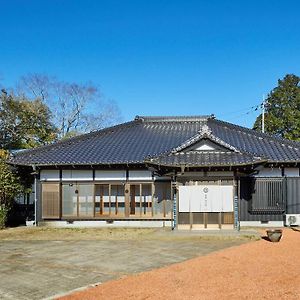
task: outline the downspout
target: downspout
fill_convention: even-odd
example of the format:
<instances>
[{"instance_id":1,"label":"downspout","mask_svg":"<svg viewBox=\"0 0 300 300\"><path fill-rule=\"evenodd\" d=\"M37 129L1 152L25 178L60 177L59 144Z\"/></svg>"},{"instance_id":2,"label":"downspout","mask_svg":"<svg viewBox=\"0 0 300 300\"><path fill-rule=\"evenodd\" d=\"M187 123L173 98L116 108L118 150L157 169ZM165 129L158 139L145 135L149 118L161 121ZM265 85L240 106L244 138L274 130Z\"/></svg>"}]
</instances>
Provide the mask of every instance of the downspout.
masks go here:
<instances>
[{"instance_id":1,"label":"downspout","mask_svg":"<svg viewBox=\"0 0 300 300\"><path fill-rule=\"evenodd\" d=\"M238 232L240 229L240 224L239 217L240 219L239 208L239 185L240 183L235 173L234 178L234 227Z\"/></svg>"},{"instance_id":2,"label":"downspout","mask_svg":"<svg viewBox=\"0 0 300 300\"><path fill-rule=\"evenodd\" d=\"M177 223L178 213L177 209L178 205L177 200L177 192L176 175L172 176L171 187L172 185L173 199L173 215L172 230L176 229L177 225L178 225Z\"/></svg>"},{"instance_id":3,"label":"downspout","mask_svg":"<svg viewBox=\"0 0 300 300\"><path fill-rule=\"evenodd\" d=\"M37 174L36 165L32 165L34 177L34 225L37 226Z\"/></svg>"},{"instance_id":4,"label":"downspout","mask_svg":"<svg viewBox=\"0 0 300 300\"><path fill-rule=\"evenodd\" d=\"M173 219L172 230L176 229L177 225L177 193L176 186L174 187L173 185L172 189L173 187Z\"/></svg>"}]
</instances>

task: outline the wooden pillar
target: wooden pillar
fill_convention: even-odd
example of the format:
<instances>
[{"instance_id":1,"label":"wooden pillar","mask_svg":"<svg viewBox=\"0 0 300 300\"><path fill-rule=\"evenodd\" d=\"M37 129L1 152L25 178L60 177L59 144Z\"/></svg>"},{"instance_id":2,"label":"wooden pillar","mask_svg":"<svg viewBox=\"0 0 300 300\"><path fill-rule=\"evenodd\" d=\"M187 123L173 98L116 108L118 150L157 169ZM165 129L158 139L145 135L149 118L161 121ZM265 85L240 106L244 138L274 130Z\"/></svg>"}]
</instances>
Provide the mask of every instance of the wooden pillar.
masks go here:
<instances>
[{"instance_id":1,"label":"wooden pillar","mask_svg":"<svg viewBox=\"0 0 300 300\"><path fill-rule=\"evenodd\" d=\"M190 230L192 230L193 226L193 212L190 211L189 214L189 220L190 226Z\"/></svg>"},{"instance_id":2,"label":"wooden pillar","mask_svg":"<svg viewBox=\"0 0 300 300\"><path fill-rule=\"evenodd\" d=\"M219 212L218 220L219 224L219 229L223 228L222 227L222 212Z\"/></svg>"},{"instance_id":3,"label":"wooden pillar","mask_svg":"<svg viewBox=\"0 0 300 300\"><path fill-rule=\"evenodd\" d=\"M207 229L208 219L208 214L209 213L205 212L203 213L204 227L206 229Z\"/></svg>"},{"instance_id":4,"label":"wooden pillar","mask_svg":"<svg viewBox=\"0 0 300 300\"><path fill-rule=\"evenodd\" d=\"M125 186L125 194L124 192L125 196L125 217L129 217L130 213L130 184L126 183Z\"/></svg>"},{"instance_id":5,"label":"wooden pillar","mask_svg":"<svg viewBox=\"0 0 300 300\"><path fill-rule=\"evenodd\" d=\"M96 204L95 206L96 200L96 186L97 185L93 184L93 216L95 219L96 211L95 213L96 209Z\"/></svg>"},{"instance_id":6,"label":"wooden pillar","mask_svg":"<svg viewBox=\"0 0 300 300\"><path fill-rule=\"evenodd\" d=\"M136 211L135 210L135 205L136 189L136 185L131 185L130 188L130 194L129 192L130 196L129 195L130 199L130 215L135 215Z\"/></svg>"},{"instance_id":7,"label":"wooden pillar","mask_svg":"<svg viewBox=\"0 0 300 300\"><path fill-rule=\"evenodd\" d=\"M153 182L151 185L151 215L153 218L154 214L154 202L155 190L155 186Z\"/></svg>"}]
</instances>

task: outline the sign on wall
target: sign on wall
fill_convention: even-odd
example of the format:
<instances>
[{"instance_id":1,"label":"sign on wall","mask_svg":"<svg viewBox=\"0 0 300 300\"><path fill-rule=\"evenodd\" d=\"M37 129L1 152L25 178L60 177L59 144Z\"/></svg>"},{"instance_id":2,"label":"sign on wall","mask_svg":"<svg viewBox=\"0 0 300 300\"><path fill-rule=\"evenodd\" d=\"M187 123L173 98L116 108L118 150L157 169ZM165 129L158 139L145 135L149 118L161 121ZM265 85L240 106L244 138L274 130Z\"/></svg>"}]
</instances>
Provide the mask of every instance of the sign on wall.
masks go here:
<instances>
[{"instance_id":1,"label":"sign on wall","mask_svg":"<svg viewBox=\"0 0 300 300\"><path fill-rule=\"evenodd\" d=\"M233 186L207 185L208 186L202 185L195 186L179 186L179 212L233 212Z\"/></svg>"}]
</instances>

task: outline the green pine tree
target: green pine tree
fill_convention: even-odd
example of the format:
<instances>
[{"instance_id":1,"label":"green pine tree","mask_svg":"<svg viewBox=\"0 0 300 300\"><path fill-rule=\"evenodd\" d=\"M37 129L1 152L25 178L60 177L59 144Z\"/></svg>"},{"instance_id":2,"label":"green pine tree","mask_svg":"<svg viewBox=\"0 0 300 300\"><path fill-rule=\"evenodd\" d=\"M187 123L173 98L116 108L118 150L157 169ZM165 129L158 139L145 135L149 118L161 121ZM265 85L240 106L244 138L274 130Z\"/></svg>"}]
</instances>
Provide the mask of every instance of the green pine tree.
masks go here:
<instances>
[{"instance_id":1,"label":"green pine tree","mask_svg":"<svg viewBox=\"0 0 300 300\"><path fill-rule=\"evenodd\" d=\"M299 87L300 77L293 74L287 74L282 80L278 80L278 86L273 89L269 94L266 100L265 113L265 132L281 137L293 140L300 140L300 85ZM256 120L253 128L257 130L261 130L261 115L259 115Z\"/></svg>"}]
</instances>

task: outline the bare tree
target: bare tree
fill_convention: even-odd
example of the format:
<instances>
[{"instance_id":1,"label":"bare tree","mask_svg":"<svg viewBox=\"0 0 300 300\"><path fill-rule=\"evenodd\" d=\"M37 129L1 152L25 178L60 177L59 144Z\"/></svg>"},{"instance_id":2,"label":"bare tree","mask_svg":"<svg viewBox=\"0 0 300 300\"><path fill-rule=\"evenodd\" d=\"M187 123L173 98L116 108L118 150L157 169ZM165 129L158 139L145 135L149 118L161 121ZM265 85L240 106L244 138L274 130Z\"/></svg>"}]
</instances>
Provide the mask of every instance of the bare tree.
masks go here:
<instances>
[{"instance_id":1,"label":"bare tree","mask_svg":"<svg viewBox=\"0 0 300 300\"><path fill-rule=\"evenodd\" d=\"M112 100L108 100L110 101L105 102L105 104L100 107L96 107L92 110L97 111L97 113L90 113L83 116L83 122L82 124L84 128L83 131L85 132L89 132L97 130L113 125L113 124L121 122L121 114L118 105Z\"/></svg>"},{"instance_id":2,"label":"bare tree","mask_svg":"<svg viewBox=\"0 0 300 300\"><path fill-rule=\"evenodd\" d=\"M59 130L59 138L63 138L78 134L87 132L106 127L114 124L120 120L120 112L116 103L110 100L105 102L99 90L93 83L80 84L61 81L54 77L50 77L43 74L29 74L20 78L17 88L18 94L24 94L28 97L35 98L39 98L49 106L52 112L53 122Z\"/></svg>"},{"instance_id":3,"label":"bare tree","mask_svg":"<svg viewBox=\"0 0 300 300\"><path fill-rule=\"evenodd\" d=\"M18 94L26 94L28 97L33 98L40 98L43 102L48 102L51 97L50 93L53 84L56 79L54 77L50 77L46 75L40 74L29 74L25 76L22 76L17 84L17 88L16 89Z\"/></svg>"}]
</instances>

